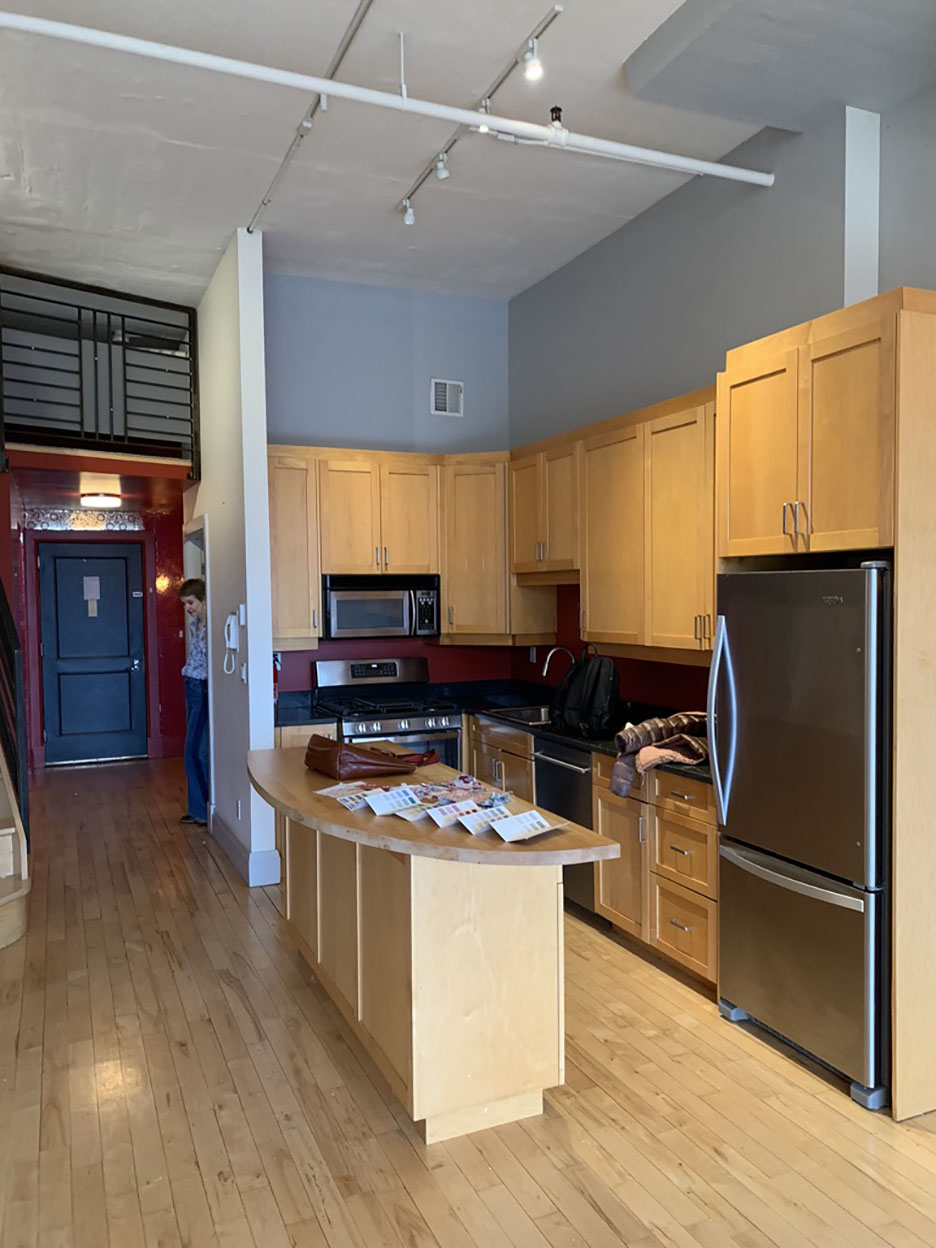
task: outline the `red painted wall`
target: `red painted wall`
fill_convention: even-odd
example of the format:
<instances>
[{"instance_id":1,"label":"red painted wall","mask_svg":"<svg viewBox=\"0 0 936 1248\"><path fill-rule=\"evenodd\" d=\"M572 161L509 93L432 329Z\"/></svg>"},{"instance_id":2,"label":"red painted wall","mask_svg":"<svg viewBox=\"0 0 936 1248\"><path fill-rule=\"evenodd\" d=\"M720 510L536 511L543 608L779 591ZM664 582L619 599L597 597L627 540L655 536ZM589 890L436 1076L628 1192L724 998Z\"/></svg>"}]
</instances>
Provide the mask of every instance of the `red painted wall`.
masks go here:
<instances>
[{"instance_id":1,"label":"red painted wall","mask_svg":"<svg viewBox=\"0 0 936 1248\"><path fill-rule=\"evenodd\" d=\"M13 573L14 553L14 541L11 494L12 477L10 473L0 473L0 576L9 601L13 603L14 589Z\"/></svg>"},{"instance_id":2,"label":"red painted wall","mask_svg":"<svg viewBox=\"0 0 936 1248\"><path fill-rule=\"evenodd\" d=\"M615 662L620 678L621 695L624 699L657 704L679 710L704 710L708 676L708 668L618 658ZM582 644L579 631L579 586L560 586L557 592L557 642L570 648L576 656L581 652ZM546 650L540 646L537 665L530 664L527 648L512 651L512 675L514 679L540 682L553 686L560 681L570 662L566 655L555 655L545 683L540 674Z\"/></svg>"},{"instance_id":3,"label":"red painted wall","mask_svg":"<svg viewBox=\"0 0 936 1248\"><path fill-rule=\"evenodd\" d=\"M427 657L430 680L436 683L477 680L510 679L512 649L504 647L477 647L447 646L405 638L349 641L323 641L316 651L282 652L282 665L278 682L278 692L310 690L313 686L312 663L319 660L375 659L401 657Z\"/></svg>"}]
</instances>

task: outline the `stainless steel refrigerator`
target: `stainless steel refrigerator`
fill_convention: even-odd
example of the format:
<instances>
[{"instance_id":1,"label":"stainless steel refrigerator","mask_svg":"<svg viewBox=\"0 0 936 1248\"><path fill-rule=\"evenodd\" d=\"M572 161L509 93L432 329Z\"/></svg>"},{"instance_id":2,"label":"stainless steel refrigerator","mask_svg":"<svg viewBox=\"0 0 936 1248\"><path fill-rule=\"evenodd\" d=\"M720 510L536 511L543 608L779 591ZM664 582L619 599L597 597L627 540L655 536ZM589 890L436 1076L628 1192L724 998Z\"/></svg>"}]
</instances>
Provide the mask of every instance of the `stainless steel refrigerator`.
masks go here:
<instances>
[{"instance_id":1,"label":"stainless steel refrigerator","mask_svg":"<svg viewBox=\"0 0 936 1248\"><path fill-rule=\"evenodd\" d=\"M718 615L708 697L709 741L719 820L723 830L719 854L719 997L722 1014L733 1021L750 1017L851 1080L853 1098L872 1109L886 1103L888 1076L887 892L889 856L890 663L890 574L886 563L868 563L850 569L733 573L718 577Z\"/></svg>"}]
</instances>

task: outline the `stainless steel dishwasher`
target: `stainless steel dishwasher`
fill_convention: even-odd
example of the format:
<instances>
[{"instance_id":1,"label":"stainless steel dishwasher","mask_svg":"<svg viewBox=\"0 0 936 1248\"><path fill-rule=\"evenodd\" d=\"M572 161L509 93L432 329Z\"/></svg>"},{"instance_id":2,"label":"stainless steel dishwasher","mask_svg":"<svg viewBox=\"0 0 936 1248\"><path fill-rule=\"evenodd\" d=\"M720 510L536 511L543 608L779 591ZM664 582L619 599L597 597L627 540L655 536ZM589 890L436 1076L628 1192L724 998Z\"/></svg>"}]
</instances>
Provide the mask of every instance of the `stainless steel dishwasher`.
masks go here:
<instances>
[{"instance_id":1,"label":"stainless steel dishwasher","mask_svg":"<svg viewBox=\"0 0 936 1248\"><path fill-rule=\"evenodd\" d=\"M568 743L537 734L534 738L534 765L536 804L553 813L587 828L592 829L592 753L585 744ZM563 868L564 893L567 898L594 912L595 908L594 867L591 863Z\"/></svg>"}]
</instances>

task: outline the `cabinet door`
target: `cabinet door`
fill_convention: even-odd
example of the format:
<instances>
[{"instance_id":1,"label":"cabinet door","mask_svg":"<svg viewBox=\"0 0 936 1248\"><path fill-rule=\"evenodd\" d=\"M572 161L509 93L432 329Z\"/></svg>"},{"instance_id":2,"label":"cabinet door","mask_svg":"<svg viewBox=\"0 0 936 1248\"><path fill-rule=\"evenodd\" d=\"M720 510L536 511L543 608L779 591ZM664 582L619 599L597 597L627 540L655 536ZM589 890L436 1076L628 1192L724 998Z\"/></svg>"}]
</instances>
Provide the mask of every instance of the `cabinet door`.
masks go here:
<instances>
[{"instance_id":1,"label":"cabinet door","mask_svg":"<svg viewBox=\"0 0 936 1248\"><path fill-rule=\"evenodd\" d=\"M457 635L503 635L507 633L506 507L506 476L505 463L450 465L444 470L443 508L443 633Z\"/></svg>"},{"instance_id":2,"label":"cabinet door","mask_svg":"<svg viewBox=\"0 0 936 1248\"><path fill-rule=\"evenodd\" d=\"M584 553L582 598L584 639L622 644L642 644L644 637L644 465L645 425L639 424L587 440L584 450Z\"/></svg>"},{"instance_id":3,"label":"cabinet door","mask_svg":"<svg viewBox=\"0 0 936 1248\"><path fill-rule=\"evenodd\" d=\"M484 784L497 788L501 787L499 769L500 752L483 746L479 740L473 738L470 743L469 754L469 761L470 771L473 776Z\"/></svg>"},{"instance_id":4,"label":"cabinet door","mask_svg":"<svg viewBox=\"0 0 936 1248\"><path fill-rule=\"evenodd\" d=\"M532 759L522 757L501 751L498 760L498 768L500 776L500 787L512 793L522 800L533 803L534 799L534 765Z\"/></svg>"},{"instance_id":5,"label":"cabinet door","mask_svg":"<svg viewBox=\"0 0 936 1248\"><path fill-rule=\"evenodd\" d=\"M795 520L801 548L815 551L857 549L893 544L896 377L896 318L889 316L802 348L800 361L799 448L799 506Z\"/></svg>"},{"instance_id":6,"label":"cabinet door","mask_svg":"<svg viewBox=\"0 0 936 1248\"><path fill-rule=\"evenodd\" d=\"M515 572L529 572L542 570L542 530L540 474L541 470L540 455L512 461L509 468L510 480L510 541L511 569Z\"/></svg>"},{"instance_id":7,"label":"cabinet door","mask_svg":"<svg viewBox=\"0 0 936 1248\"><path fill-rule=\"evenodd\" d=\"M271 456L268 463L271 557L273 636L275 648L277 640L316 639L320 634L320 607L321 597L317 527L318 509L316 466L313 460L296 457Z\"/></svg>"},{"instance_id":8,"label":"cabinet door","mask_svg":"<svg viewBox=\"0 0 936 1248\"><path fill-rule=\"evenodd\" d=\"M578 509L578 487L581 443L572 447L543 452L541 476L542 486L543 539L546 571L579 568Z\"/></svg>"},{"instance_id":9,"label":"cabinet door","mask_svg":"<svg viewBox=\"0 0 936 1248\"><path fill-rule=\"evenodd\" d=\"M438 469L433 465L409 466L403 461L393 461L380 464L381 555L383 571L404 574L433 573L438 571Z\"/></svg>"},{"instance_id":10,"label":"cabinet door","mask_svg":"<svg viewBox=\"0 0 936 1248\"><path fill-rule=\"evenodd\" d=\"M596 789L593 793L593 829L600 835L617 842L622 847L619 859L597 862L596 910L622 930L641 939L647 939L647 921L649 898L649 860L647 846L648 806L631 798L620 798L608 791Z\"/></svg>"},{"instance_id":11,"label":"cabinet door","mask_svg":"<svg viewBox=\"0 0 936 1248\"><path fill-rule=\"evenodd\" d=\"M721 557L794 553L792 505L796 498L798 450L797 415L798 356L795 348L718 375L718 416L716 480L718 552Z\"/></svg>"},{"instance_id":12,"label":"cabinet door","mask_svg":"<svg viewBox=\"0 0 936 1248\"><path fill-rule=\"evenodd\" d=\"M707 454L708 428L714 417L711 405L704 405L648 422L645 461L645 529L647 645L674 648L701 648L709 631L705 617L709 609L709 587L713 574L713 531L714 491Z\"/></svg>"},{"instance_id":13,"label":"cabinet door","mask_svg":"<svg viewBox=\"0 0 936 1248\"><path fill-rule=\"evenodd\" d=\"M320 520L322 572L326 574L376 574L383 570L379 515L380 483L379 466L376 461L347 461L323 460L320 464Z\"/></svg>"}]
</instances>

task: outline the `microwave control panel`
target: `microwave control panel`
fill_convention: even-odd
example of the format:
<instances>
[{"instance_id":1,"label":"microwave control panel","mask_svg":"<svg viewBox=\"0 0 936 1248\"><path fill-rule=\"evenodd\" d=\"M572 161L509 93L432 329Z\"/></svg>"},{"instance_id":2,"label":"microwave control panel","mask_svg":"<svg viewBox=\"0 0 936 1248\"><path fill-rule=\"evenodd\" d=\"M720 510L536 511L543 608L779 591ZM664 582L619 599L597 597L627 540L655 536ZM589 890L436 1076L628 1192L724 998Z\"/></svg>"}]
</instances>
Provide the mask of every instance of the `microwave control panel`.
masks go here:
<instances>
[{"instance_id":1,"label":"microwave control panel","mask_svg":"<svg viewBox=\"0 0 936 1248\"><path fill-rule=\"evenodd\" d=\"M438 632L437 604L438 600L437 592L433 590L417 591L415 595L416 601L415 635L432 635Z\"/></svg>"}]
</instances>

